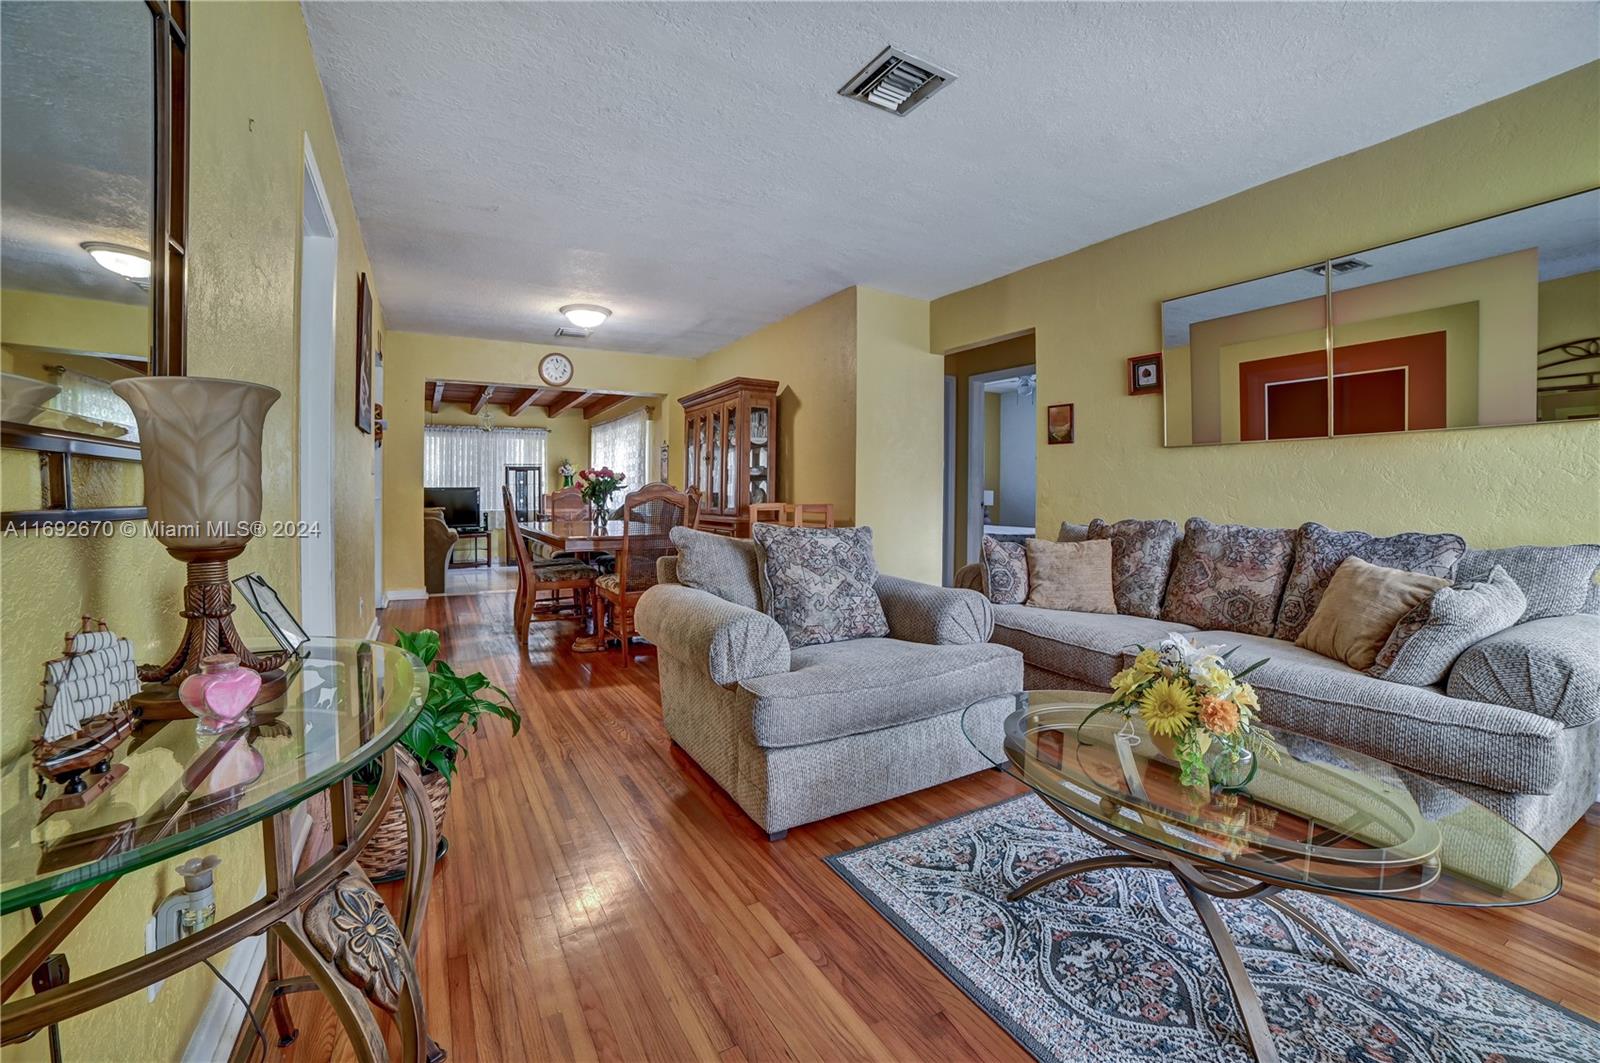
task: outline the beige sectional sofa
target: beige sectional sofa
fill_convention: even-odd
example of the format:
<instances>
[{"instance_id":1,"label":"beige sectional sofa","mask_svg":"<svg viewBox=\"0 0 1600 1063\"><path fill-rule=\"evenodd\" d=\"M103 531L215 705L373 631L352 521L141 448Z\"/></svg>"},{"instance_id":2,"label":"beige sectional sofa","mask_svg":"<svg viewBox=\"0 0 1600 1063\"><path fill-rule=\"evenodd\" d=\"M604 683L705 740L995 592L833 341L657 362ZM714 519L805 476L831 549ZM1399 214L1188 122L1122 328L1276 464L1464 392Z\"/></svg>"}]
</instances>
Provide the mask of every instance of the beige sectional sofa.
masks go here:
<instances>
[{"instance_id":1,"label":"beige sectional sofa","mask_svg":"<svg viewBox=\"0 0 1600 1063\"><path fill-rule=\"evenodd\" d=\"M1133 652L1177 630L1206 644L1240 647L1237 660L1250 664L1265 657L1269 662L1251 675L1267 725L1340 744L1429 776L1501 814L1547 848L1551 846L1585 813L1600 789L1600 623L1592 581L1597 547L1572 547L1567 554L1518 547L1510 551L1468 551L1458 567L1481 576L1490 565L1505 559L1534 600L1541 580L1578 578L1591 581L1586 599L1582 587L1565 598L1579 602L1581 612L1526 620L1472 646L1457 659L1444 683L1413 687L1381 679L1281 639L1139 616L1047 610L1020 604L995 604L992 640L1022 653L1026 689L1109 688L1113 674L1131 663ZM985 591L982 566L970 565L957 574L957 585Z\"/></svg>"}]
</instances>

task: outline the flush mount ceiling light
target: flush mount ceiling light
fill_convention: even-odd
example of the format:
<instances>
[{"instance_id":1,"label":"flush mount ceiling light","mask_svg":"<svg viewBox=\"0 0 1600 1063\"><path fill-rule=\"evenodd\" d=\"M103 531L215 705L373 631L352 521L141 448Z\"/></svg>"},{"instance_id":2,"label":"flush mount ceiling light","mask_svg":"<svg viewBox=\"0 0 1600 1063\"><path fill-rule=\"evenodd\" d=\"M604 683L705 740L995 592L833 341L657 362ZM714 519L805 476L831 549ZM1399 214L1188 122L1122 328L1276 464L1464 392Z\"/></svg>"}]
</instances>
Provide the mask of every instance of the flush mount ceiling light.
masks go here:
<instances>
[{"instance_id":1,"label":"flush mount ceiling light","mask_svg":"<svg viewBox=\"0 0 1600 1063\"><path fill-rule=\"evenodd\" d=\"M935 65L890 46L860 70L839 90L839 94L903 117L944 86L956 79L956 75Z\"/></svg>"},{"instance_id":2,"label":"flush mount ceiling light","mask_svg":"<svg viewBox=\"0 0 1600 1063\"><path fill-rule=\"evenodd\" d=\"M149 281L151 274L151 263L148 254L135 248L103 242L91 241L80 245L100 266L136 283Z\"/></svg>"},{"instance_id":3,"label":"flush mount ceiling light","mask_svg":"<svg viewBox=\"0 0 1600 1063\"><path fill-rule=\"evenodd\" d=\"M597 328L607 320L611 314L611 310L605 307L593 304L570 304L560 308L560 312L572 325L585 330Z\"/></svg>"}]
</instances>

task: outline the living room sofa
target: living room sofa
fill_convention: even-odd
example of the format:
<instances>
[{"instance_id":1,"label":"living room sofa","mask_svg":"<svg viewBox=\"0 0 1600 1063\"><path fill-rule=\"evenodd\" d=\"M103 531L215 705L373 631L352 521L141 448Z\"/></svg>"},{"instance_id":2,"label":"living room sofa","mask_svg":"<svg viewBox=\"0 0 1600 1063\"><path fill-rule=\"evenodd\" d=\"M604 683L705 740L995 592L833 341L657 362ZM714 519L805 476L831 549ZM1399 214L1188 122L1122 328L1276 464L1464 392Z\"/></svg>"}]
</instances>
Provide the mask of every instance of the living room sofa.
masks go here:
<instances>
[{"instance_id":1,"label":"living room sofa","mask_svg":"<svg viewBox=\"0 0 1600 1063\"><path fill-rule=\"evenodd\" d=\"M880 575L873 585L888 622L889 636L793 647L777 621L760 610L678 582L678 557L668 556L658 560L658 583L641 597L635 615L637 631L657 646L662 706L667 733L776 841L791 827L853 810L993 766L967 739L962 727L963 711L977 701L1022 690L1023 654L990 641L994 609L982 594ZM1014 706L1013 698L996 697L978 711L991 717L996 754L1004 717Z\"/></svg>"},{"instance_id":2,"label":"living room sofa","mask_svg":"<svg viewBox=\"0 0 1600 1063\"><path fill-rule=\"evenodd\" d=\"M1600 793L1600 614L1600 594L1593 585L1595 547L1570 547L1560 551L1529 548L1466 552L1457 566L1458 579L1481 578L1503 560L1536 597L1535 582L1553 579L1589 581L1586 598L1581 584L1567 597L1580 603L1576 613L1525 620L1479 642L1460 654L1443 683L1417 687L1381 679L1282 639L1141 616L1041 609L1022 604L994 605L993 640L1024 655L1026 689L1110 689L1113 675L1130 664L1137 649L1177 631L1202 644L1239 648L1234 660L1241 665L1268 659L1249 679L1258 694L1265 725L1336 743L1426 775L1497 812L1548 849L1579 819ZM957 572L957 586L984 590L984 569L976 563ZM1081 538L1085 525L1066 524L1062 539Z\"/></svg>"}]
</instances>

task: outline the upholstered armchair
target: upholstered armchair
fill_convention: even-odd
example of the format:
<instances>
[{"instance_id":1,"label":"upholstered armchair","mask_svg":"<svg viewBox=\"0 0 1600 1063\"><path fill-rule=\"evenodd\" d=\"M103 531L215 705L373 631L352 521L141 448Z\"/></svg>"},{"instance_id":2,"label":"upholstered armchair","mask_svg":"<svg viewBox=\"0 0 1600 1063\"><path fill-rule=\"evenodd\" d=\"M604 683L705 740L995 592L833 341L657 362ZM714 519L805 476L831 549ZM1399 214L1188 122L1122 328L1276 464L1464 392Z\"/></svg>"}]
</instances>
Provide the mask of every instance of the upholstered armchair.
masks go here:
<instances>
[{"instance_id":1,"label":"upholstered armchair","mask_svg":"<svg viewBox=\"0 0 1600 1063\"><path fill-rule=\"evenodd\" d=\"M457 532L447 525L444 518L445 510L441 507L430 507L423 510L425 585L430 594L443 593L446 569L453 547L459 538Z\"/></svg>"}]
</instances>

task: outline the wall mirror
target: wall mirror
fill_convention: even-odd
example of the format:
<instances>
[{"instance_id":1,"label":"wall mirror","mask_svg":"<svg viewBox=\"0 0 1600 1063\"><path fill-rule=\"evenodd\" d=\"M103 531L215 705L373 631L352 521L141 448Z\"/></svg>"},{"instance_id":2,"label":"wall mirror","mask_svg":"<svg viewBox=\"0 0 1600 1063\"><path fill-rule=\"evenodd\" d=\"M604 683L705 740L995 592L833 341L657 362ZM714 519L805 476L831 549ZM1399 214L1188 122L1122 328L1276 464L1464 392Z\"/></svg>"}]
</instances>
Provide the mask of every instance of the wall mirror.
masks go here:
<instances>
[{"instance_id":1,"label":"wall mirror","mask_svg":"<svg viewBox=\"0 0 1600 1063\"><path fill-rule=\"evenodd\" d=\"M1405 241L1352 253L1295 271L1168 301L1162 307L1166 446L1180 446L1551 422L1600 416L1600 190L1593 190Z\"/></svg>"},{"instance_id":2,"label":"wall mirror","mask_svg":"<svg viewBox=\"0 0 1600 1063\"><path fill-rule=\"evenodd\" d=\"M0 7L0 324L0 392L5 484L0 505L8 522L32 523L82 516L137 515L143 486L133 469L101 466L138 460L138 429L130 410L108 385L131 375L182 373L184 366L184 305L187 216L187 7L180 3L127 0L72 4L10 0Z\"/></svg>"}]
</instances>

